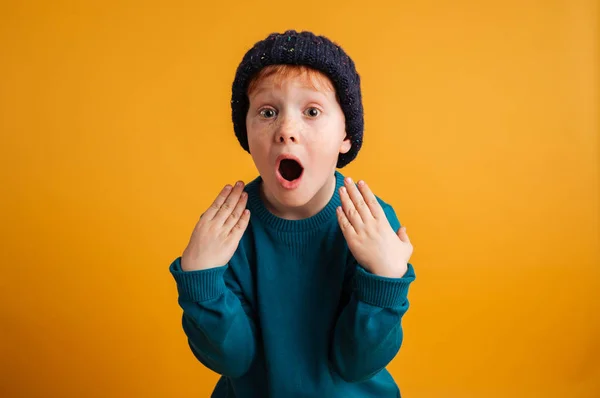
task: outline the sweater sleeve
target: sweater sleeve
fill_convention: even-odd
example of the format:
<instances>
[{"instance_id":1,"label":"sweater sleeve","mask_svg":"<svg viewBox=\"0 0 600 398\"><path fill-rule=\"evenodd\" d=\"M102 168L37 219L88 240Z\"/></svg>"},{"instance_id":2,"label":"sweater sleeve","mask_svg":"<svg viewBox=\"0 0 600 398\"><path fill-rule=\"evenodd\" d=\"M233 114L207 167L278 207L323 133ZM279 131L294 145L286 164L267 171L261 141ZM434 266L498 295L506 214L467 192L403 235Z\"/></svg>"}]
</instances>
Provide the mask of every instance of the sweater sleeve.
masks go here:
<instances>
[{"instance_id":1,"label":"sweater sleeve","mask_svg":"<svg viewBox=\"0 0 600 398\"><path fill-rule=\"evenodd\" d=\"M409 262L407 272L400 278L387 278L369 273L353 259L346 279L342 301L345 305L341 311L334 330L331 352L331 360L334 371L347 381L357 382L369 379L389 364L399 351L403 341L402 318L410 306L407 297L409 286L415 279L414 267ZM392 227L396 231L401 227L392 208L386 205L384 209Z\"/></svg>"},{"instance_id":2,"label":"sweater sleeve","mask_svg":"<svg viewBox=\"0 0 600 398\"><path fill-rule=\"evenodd\" d=\"M201 363L218 374L235 378L244 375L249 369L255 355L256 348L254 323L252 319L250 307L241 294L241 289L228 265L207 270L191 271L182 271L180 264L180 256L170 265L170 271L176 282L179 296L177 301L183 310L182 325L192 352Z\"/></svg>"}]
</instances>

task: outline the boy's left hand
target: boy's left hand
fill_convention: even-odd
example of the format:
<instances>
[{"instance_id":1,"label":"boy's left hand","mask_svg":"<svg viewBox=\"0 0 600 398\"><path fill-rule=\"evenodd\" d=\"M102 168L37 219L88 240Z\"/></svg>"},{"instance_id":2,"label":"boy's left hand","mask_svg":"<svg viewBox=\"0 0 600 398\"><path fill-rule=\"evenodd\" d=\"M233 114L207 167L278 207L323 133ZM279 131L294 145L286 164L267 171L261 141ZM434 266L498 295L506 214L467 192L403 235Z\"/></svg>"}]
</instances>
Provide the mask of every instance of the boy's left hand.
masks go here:
<instances>
[{"instance_id":1,"label":"boy's left hand","mask_svg":"<svg viewBox=\"0 0 600 398\"><path fill-rule=\"evenodd\" d=\"M350 250L358 263L371 273L384 277L399 278L406 273L410 257L414 251L406 232L406 227L401 227L397 234L392 229L384 211L375 196L364 181L359 181L358 189L351 179L346 178L344 187L340 187L340 195L342 206L337 209L337 215L339 224L348 244Z\"/></svg>"}]
</instances>

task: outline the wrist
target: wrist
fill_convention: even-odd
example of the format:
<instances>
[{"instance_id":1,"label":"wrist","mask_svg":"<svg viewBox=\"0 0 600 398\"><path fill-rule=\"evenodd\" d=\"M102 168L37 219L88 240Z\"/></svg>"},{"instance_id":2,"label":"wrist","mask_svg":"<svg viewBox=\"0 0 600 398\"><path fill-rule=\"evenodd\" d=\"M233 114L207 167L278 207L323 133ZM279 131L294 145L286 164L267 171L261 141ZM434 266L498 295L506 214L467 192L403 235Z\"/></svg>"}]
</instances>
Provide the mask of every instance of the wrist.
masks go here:
<instances>
[{"instance_id":1,"label":"wrist","mask_svg":"<svg viewBox=\"0 0 600 398\"><path fill-rule=\"evenodd\" d=\"M180 267L181 265L181 270L186 272L197 271L207 270L210 269L219 267L217 265L213 266L205 264L199 261L194 261L184 254L181 258Z\"/></svg>"},{"instance_id":2,"label":"wrist","mask_svg":"<svg viewBox=\"0 0 600 398\"><path fill-rule=\"evenodd\" d=\"M394 279L402 278L406 273L408 269L408 263L404 262L402 263L391 266L392 265L385 265L375 266L370 268L370 272L378 276L389 278L396 278Z\"/></svg>"}]
</instances>

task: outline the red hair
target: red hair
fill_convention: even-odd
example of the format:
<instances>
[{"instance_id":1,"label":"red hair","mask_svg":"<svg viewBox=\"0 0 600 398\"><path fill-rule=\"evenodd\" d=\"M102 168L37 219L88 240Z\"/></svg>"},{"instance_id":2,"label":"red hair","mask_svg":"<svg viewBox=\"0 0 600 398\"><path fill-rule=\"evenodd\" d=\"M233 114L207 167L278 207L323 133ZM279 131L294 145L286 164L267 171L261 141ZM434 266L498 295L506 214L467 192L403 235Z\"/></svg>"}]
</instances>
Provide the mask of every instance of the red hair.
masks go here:
<instances>
[{"instance_id":1,"label":"red hair","mask_svg":"<svg viewBox=\"0 0 600 398\"><path fill-rule=\"evenodd\" d=\"M273 76L275 85L280 85L285 78L299 77L307 86L319 91L336 91L332 82L329 77L322 72L304 65L299 65L280 64L276 65L269 65L262 69L250 80L247 91L247 96L251 95L261 81L269 77Z\"/></svg>"}]
</instances>

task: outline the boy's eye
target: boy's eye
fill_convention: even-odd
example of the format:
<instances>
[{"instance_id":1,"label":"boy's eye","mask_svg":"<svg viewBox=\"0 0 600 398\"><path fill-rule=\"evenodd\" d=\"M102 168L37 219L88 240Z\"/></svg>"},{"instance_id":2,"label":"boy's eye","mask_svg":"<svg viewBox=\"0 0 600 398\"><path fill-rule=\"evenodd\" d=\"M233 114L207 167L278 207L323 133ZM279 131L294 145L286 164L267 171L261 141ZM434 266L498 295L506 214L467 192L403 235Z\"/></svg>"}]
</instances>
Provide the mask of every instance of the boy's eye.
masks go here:
<instances>
[{"instance_id":1,"label":"boy's eye","mask_svg":"<svg viewBox=\"0 0 600 398\"><path fill-rule=\"evenodd\" d=\"M319 109L312 107L308 109L305 112L308 116L313 117L313 118L318 116L319 115L321 111Z\"/></svg>"},{"instance_id":2,"label":"boy's eye","mask_svg":"<svg viewBox=\"0 0 600 398\"><path fill-rule=\"evenodd\" d=\"M260 115L265 118L273 118L276 114L275 110L271 109L264 109L260 111Z\"/></svg>"}]
</instances>

